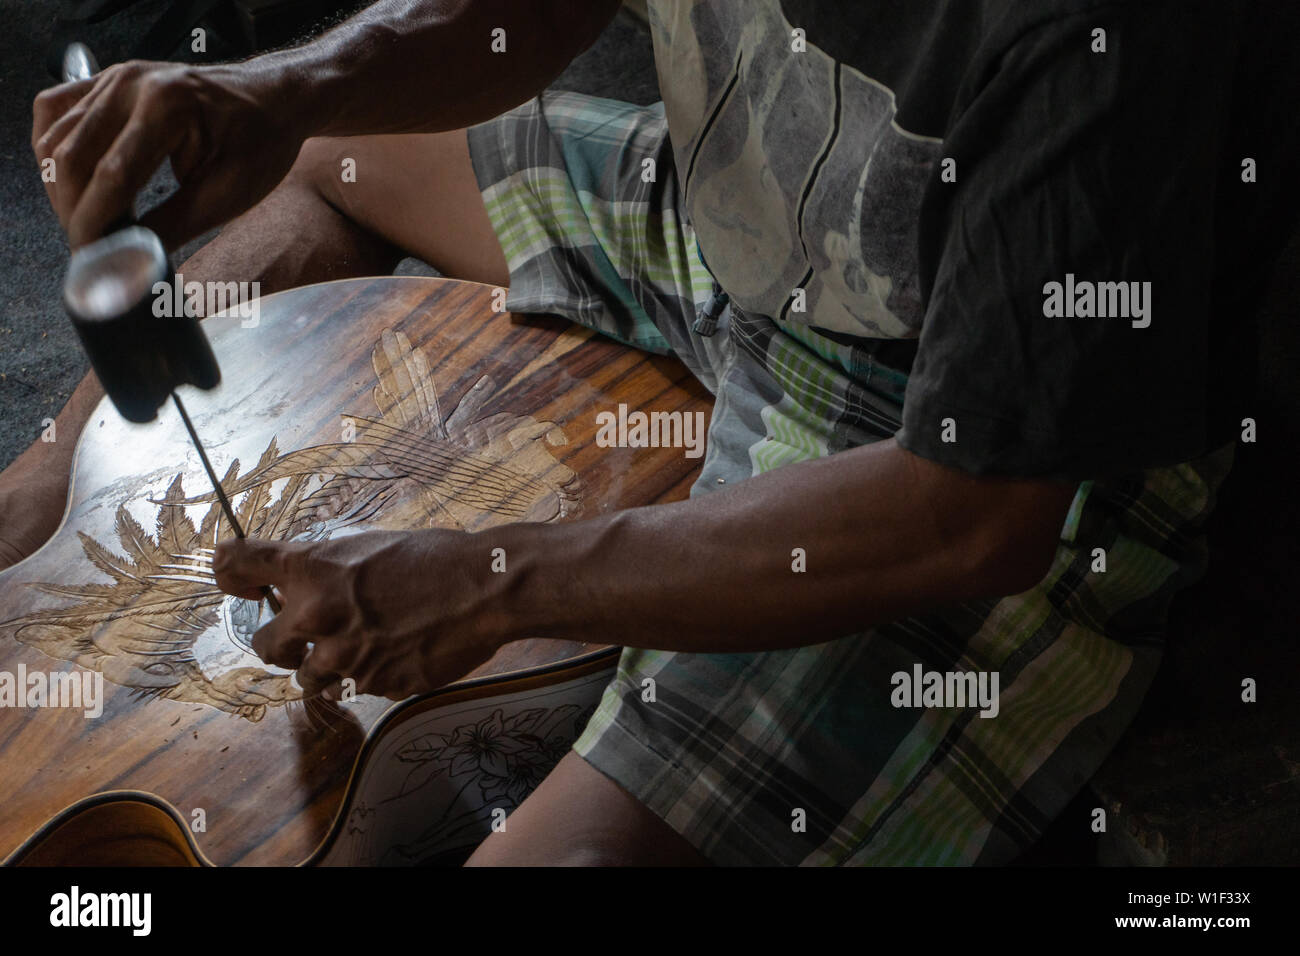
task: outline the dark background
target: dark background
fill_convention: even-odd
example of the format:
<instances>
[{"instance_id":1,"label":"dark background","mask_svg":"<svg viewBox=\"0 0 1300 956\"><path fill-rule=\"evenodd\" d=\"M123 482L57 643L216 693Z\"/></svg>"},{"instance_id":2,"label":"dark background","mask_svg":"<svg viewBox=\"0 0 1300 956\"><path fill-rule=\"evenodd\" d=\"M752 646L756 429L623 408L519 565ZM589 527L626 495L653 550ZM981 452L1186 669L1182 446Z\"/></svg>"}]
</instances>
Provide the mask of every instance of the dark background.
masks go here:
<instances>
[{"instance_id":1,"label":"dark background","mask_svg":"<svg viewBox=\"0 0 1300 956\"><path fill-rule=\"evenodd\" d=\"M130 58L141 39L169 6L170 0L143 0L104 21L81 28L57 28L56 15L79 5L46 0L0 0L0 232L3 236L0 276L3 310L0 314L0 469L7 465L40 434L42 419L55 417L88 367L60 304L60 288L69 255L65 237L48 203L30 145L32 99L55 81L47 68L47 56L58 38L75 35L89 44L103 66ZM648 30L632 14L622 11L593 47L573 63L555 83L554 87L644 103L659 99ZM168 58L207 62L243 57L236 28L226 27L233 42L213 27L207 29L207 56L190 54L188 40L172 49ZM142 209L155 204L174 184L165 167L138 201ZM307 2L295 37L309 37L343 17L338 14L322 19L312 16ZM435 274L425 264L408 259L398 271L407 274ZM201 237L179 251L177 264L211 237ZM338 5L337 0L319 0L322 10ZM343 10L365 6L352 0ZM280 23L271 35L285 33Z\"/></svg>"},{"instance_id":2,"label":"dark background","mask_svg":"<svg viewBox=\"0 0 1300 956\"><path fill-rule=\"evenodd\" d=\"M1300 508L1295 488L1300 432L1300 399L1295 374L1300 365L1300 243L1295 236L1279 260L1263 310L1259 386L1254 402L1259 440L1242 446L1209 529L1213 559L1207 579L1181 596L1173 608L1167 659L1137 723L1102 770L1025 861L1034 863L1105 862L1192 864L1300 863L1300 630L1293 598L1300 568ZM30 144L31 101L38 90L53 82L45 63L56 43L55 14L63 5L52 0L0 0L0 231L4 232L0 263L0 468L39 435L41 419L56 415L87 367L59 303L59 289L67 259L66 243L45 198ZM645 103L658 99L648 33L639 21L624 11L596 44L564 73L555 86ZM147 0L81 33L105 65L128 57L169 0ZM232 44L210 29L207 60L243 55L237 36ZM1090 831L1091 810L1099 805L1109 810L1109 832L1100 836ZM1253 677L1259 684L1259 703L1246 705L1239 698L1242 678ZM146 207L171 187L165 169L141 199ZM279 2L341 6L349 0L241 0L252 5ZM1237 316L1216 317L1223 335L1235 334ZM427 265L407 259L400 272L429 273ZM295 28L299 37L320 30L308 18ZM181 261L202 239L181 251Z\"/></svg>"}]
</instances>

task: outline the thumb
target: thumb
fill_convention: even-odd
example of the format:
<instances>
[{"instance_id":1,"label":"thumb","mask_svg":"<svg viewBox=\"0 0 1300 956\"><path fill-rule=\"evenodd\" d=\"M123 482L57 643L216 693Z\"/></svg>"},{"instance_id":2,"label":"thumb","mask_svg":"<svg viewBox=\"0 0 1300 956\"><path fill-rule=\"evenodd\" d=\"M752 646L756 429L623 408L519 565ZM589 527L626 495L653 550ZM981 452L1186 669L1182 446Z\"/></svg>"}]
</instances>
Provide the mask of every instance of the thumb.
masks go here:
<instances>
[{"instance_id":1,"label":"thumb","mask_svg":"<svg viewBox=\"0 0 1300 956\"><path fill-rule=\"evenodd\" d=\"M213 562L214 577L219 588L229 594L250 600L259 600L263 595L261 589L267 585L284 586L290 575L291 561L300 549L291 543L272 540L237 538L222 540L216 544Z\"/></svg>"}]
</instances>

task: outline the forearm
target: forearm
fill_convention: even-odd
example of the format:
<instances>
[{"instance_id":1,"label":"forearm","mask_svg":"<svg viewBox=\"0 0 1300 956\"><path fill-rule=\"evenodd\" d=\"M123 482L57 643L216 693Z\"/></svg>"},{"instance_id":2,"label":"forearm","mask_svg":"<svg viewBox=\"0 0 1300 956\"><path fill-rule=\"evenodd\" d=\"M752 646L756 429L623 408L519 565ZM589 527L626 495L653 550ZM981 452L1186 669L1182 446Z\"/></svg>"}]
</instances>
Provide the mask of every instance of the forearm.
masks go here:
<instances>
[{"instance_id":1,"label":"forearm","mask_svg":"<svg viewBox=\"0 0 1300 956\"><path fill-rule=\"evenodd\" d=\"M907 454L890 441L755 477L734 488L685 502L635 509L588 521L558 526L518 526L497 534L516 560L505 604L516 609L513 636L549 636L691 652L754 651L819 643L932 607L1025 591L1046 573L1073 488L1053 483L984 481L960 477Z\"/></svg>"},{"instance_id":2,"label":"forearm","mask_svg":"<svg viewBox=\"0 0 1300 956\"><path fill-rule=\"evenodd\" d=\"M441 131L462 128L491 118L537 94L595 39L618 7L612 0L381 0L308 45L262 56L236 66L281 103L286 120L298 126L302 136ZM504 29L505 52L493 52L493 30Z\"/></svg>"},{"instance_id":3,"label":"forearm","mask_svg":"<svg viewBox=\"0 0 1300 956\"><path fill-rule=\"evenodd\" d=\"M219 542L212 565L218 584L225 592L256 600L266 584L280 589L283 610L253 636L253 650L268 663L297 668L303 688L324 688L352 676L359 693L381 693L398 698L436 688L473 670L504 644L523 638L548 637L686 652L759 651L815 644L869 628L894 617L974 598L1018 593L1040 581L1051 564L1074 487L1060 483L978 479L916 457L887 441L755 477L735 488L679 503L639 508L575 523L507 525L470 534L455 531L377 532L312 543L239 539ZM310 635L315 647L304 657Z\"/></svg>"}]
</instances>

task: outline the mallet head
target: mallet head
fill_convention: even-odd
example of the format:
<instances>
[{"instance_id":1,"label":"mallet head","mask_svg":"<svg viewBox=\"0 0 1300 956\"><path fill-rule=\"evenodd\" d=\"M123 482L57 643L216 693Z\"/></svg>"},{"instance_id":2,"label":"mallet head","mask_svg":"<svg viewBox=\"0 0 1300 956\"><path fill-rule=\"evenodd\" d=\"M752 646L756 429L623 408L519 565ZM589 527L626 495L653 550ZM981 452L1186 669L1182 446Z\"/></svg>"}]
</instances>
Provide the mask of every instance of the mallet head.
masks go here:
<instances>
[{"instance_id":1,"label":"mallet head","mask_svg":"<svg viewBox=\"0 0 1300 956\"><path fill-rule=\"evenodd\" d=\"M220 382L220 372L214 355L196 317L171 307L173 295L169 261L157 235L147 228L132 225L85 246L73 253L64 285L63 303L101 385L124 418L135 423L154 420L157 410L178 385L189 384L208 390ZM169 299L159 308L159 296Z\"/></svg>"}]
</instances>

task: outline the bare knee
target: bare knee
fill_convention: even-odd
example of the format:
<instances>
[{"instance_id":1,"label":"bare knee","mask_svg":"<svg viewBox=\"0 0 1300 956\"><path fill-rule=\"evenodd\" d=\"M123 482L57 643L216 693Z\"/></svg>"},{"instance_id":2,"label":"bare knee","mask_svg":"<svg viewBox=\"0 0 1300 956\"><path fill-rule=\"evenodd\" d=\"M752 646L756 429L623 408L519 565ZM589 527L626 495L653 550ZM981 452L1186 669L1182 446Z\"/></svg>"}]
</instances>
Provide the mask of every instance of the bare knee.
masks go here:
<instances>
[{"instance_id":1,"label":"bare knee","mask_svg":"<svg viewBox=\"0 0 1300 956\"><path fill-rule=\"evenodd\" d=\"M592 840L580 836L562 843L558 842L530 840L512 840L506 831L490 835L464 864L470 867L515 866L603 867L635 866L644 862L622 849L616 841Z\"/></svg>"},{"instance_id":2,"label":"bare knee","mask_svg":"<svg viewBox=\"0 0 1300 956\"><path fill-rule=\"evenodd\" d=\"M339 188L347 171L343 161L348 159L346 146L347 138L327 137L312 137L304 142L294 163L281 185L307 187L335 208L343 212L344 191Z\"/></svg>"},{"instance_id":3,"label":"bare knee","mask_svg":"<svg viewBox=\"0 0 1300 956\"><path fill-rule=\"evenodd\" d=\"M464 129L434 133L384 134L353 137L307 139L282 187L291 190L304 187L340 216L452 277L500 285L508 284L510 271L483 202Z\"/></svg>"},{"instance_id":4,"label":"bare knee","mask_svg":"<svg viewBox=\"0 0 1300 956\"><path fill-rule=\"evenodd\" d=\"M707 865L707 860L679 834L627 792L571 751L508 819L501 831L492 833L473 854L467 865L556 866L680 866Z\"/></svg>"}]
</instances>

